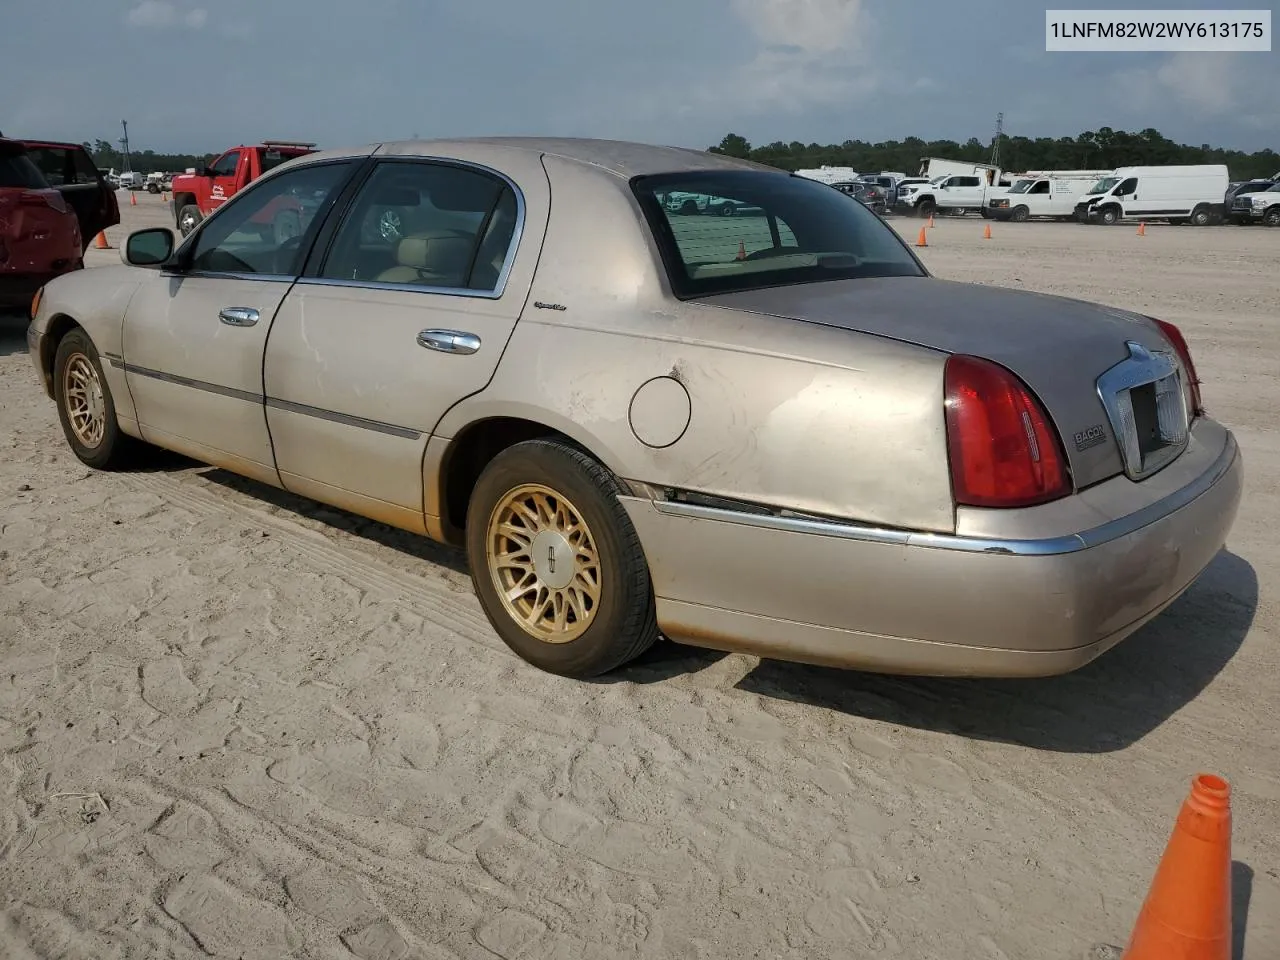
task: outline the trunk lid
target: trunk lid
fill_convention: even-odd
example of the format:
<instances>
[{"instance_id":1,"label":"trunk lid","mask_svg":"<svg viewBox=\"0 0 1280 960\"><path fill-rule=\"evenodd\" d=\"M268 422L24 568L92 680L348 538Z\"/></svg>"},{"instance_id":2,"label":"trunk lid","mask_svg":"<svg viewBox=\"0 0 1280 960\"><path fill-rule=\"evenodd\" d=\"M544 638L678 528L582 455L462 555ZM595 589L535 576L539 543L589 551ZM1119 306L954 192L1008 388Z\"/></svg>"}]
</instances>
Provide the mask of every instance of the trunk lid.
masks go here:
<instances>
[{"instance_id":1,"label":"trunk lid","mask_svg":"<svg viewBox=\"0 0 1280 960\"><path fill-rule=\"evenodd\" d=\"M1098 377L1132 357L1127 342L1135 342L1153 353L1172 354L1172 348L1154 324L1139 315L1100 305L1051 295L928 278L900 277L819 282L715 295L701 301L726 308L816 323L899 340L946 352L970 354L999 363L1018 375L1041 400L1061 437L1077 490L1127 471L1114 423L1115 411L1108 412L1099 391ZM1130 451L1130 475L1137 478Z\"/></svg>"}]
</instances>

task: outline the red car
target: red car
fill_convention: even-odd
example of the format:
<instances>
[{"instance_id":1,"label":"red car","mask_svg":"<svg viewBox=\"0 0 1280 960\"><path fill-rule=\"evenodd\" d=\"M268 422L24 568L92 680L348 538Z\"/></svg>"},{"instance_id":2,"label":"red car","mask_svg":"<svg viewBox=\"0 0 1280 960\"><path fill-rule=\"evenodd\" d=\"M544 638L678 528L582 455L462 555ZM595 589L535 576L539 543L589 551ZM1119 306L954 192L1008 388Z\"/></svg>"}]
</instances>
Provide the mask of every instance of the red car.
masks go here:
<instances>
[{"instance_id":1,"label":"red car","mask_svg":"<svg viewBox=\"0 0 1280 960\"><path fill-rule=\"evenodd\" d=\"M26 307L40 286L65 272L82 268L85 249L99 231L120 222L119 207L113 190L106 184L84 148L76 144L12 140L0 137L0 308Z\"/></svg>"}]
</instances>

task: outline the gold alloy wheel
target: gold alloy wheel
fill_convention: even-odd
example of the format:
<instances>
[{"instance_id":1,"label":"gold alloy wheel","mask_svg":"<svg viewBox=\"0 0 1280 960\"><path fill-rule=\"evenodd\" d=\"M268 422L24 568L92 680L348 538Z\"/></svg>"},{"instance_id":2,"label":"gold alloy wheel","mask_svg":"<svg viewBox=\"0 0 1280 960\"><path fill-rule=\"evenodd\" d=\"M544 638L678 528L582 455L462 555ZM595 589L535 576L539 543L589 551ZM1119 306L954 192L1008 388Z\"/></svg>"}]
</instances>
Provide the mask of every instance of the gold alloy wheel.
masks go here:
<instances>
[{"instance_id":1,"label":"gold alloy wheel","mask_svg":"<svg viewBox=\"0 0 1280 960\"><path fill-rule=\"evenodd\" d=\"M600 558L591 533L578 509L566 498L541 484L525 484L506 492L492 511L486 533L486 553L490 577L506 611L528 634L546 643L569 643L583 634L592 622L600 604L601 586Z\"/></svg>"},{"instance_id":2,"label":"gold alloy wheel","mask_svg":"<svg viewBox=\"0 0 1280 960\"><path fill-rule=\"evenodd\" d=\"M95 367L84 354L75 353L69 359L64 370L63 393L67 416L72 430L78 440L87 448L96 448L103 439L106 423L106 404L103 388Z\"/></svg>"}]
</instances>

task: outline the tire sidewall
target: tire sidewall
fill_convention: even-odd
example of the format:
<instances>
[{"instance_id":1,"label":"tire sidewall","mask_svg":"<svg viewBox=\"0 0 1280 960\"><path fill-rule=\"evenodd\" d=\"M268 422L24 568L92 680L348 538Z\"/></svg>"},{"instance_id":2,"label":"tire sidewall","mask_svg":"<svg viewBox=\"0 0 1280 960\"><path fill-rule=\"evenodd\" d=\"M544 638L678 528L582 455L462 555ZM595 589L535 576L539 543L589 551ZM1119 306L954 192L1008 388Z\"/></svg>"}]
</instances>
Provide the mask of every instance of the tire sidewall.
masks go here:
<instances>
[{"instance_id":1,"label":"tire sidewall","mask_svg":"<svg viewBox=\"0 0 1280 960\"><path fill-rule=\"evenodd\" d=\"M68 443L77 458L90 467L103 468L111 461L113 453L121 441L121 437L111 392L103 370L98 352L91 340L80 328L67 333L59 343L54 362L53 377L56 404L61 425ZM106 419L102 440L95 448L89 448L79 440L71 426L66 407L65 394L65 369L75 355L83 355L94 369L102 389Z\"/></svg>"},{"instance_id":2,"label":"tire sidewall","mask_svg":"<svg viewBox=\"0 0 1280 960\"><path fill-rule=\"evenodd\" d=\"M629 541L635 534L628 516L616 498L618 488L605 489L562 444L536 440L517 444L498 454L481 475L472 494L467 517L466 544L473 583L489 621L505 643L523 659L548 672L569 676L591 676L607 671L628 658L619 656L619 648L627 643L621 639L638 604L653 606L652 588L646 564L641 572L628 569ZM587 631L568 643L554 644L532 637L509 618L489 571L486 538L492 512L514 488L531 483L542 484L570 499L585 521L600 558L601 602Z\"/></svg>"}]
</instances>

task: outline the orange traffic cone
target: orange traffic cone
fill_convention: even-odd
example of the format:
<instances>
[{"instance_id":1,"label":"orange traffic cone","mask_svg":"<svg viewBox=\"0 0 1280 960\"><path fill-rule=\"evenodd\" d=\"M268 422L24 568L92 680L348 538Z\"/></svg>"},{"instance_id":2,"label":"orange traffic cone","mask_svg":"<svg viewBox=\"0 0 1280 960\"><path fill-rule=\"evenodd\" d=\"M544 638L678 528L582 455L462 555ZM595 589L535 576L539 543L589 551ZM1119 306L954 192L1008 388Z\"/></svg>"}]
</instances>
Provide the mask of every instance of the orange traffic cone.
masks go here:
<instances>
[{"instance_id":1,"label":"orange traffic cone","mask_svg":"<svg viewBox=\"0 0 1280 960\"><path fill-rule=\"evenodd\" d=\"M1139 226L1137 230L1137 236L1145 236L1145 222L1140 222Z\"/></svg>"},{"instance_id":2,"label":"orange traffic cone","mask_svg":"<svg viewBox=\"0 0 1280 960\"><path fill-rule=\"evenodd\" d=\"M1203 773L1194 778L1190 794L1184 802L1128 944L1122 960L1231 960L1231 876L1229 783L1221 777Z\"/></svg>"},{"instance_id":3,"label":"orange traffic cone","mask_svg":"<svg viewBox=\"0 0 1280 960\"><path fill-rule=\"evenodd\" d=\"M745 243L741 240L740 243L739 250L736 259L740 261L746 259Z\"/></svg>"},{"instance_id":4,"label":"orange traffic cone","mask_svg":"<svg viewBox=\"0 0 1280 960\"><path fill-rule=\"evenodd\" d=\"M130 201L131 205L135 206L137 205L136 192L130 190Z\"/></svg>"},{"instance_id":5,"label":"orange traffic cone","mask_svg":"<svg viewBox=\"0 0 1280 960\"><path fill-rule=\"evenodd\" d=\"M104 250L107 249L111 249L108 243L104 231L98 233L95 239L95 248Z\"/></svg>"},{"instance_id":6,"label":"orange traffic cone","mask_svg":"<svg viewBox=\"0 0 1280 960\"><path fill-rule=\"evenodd\" d=\"M984 225L984 230L983 237L988 240L992 238L992 232L990 224Z\"/></svg>"},{"instance_id":7,"label":"orange traffic cone","mask_svg":"<svg viewBox=\"0 0 1280 960\"><path fill-rule=\"evenodd\" d=\"M933 228L935 226L933 214L930 214L929 220L927 225L929 228Z\"/></svg>"},{"instance_id":8,"label":"orange traffic cone","mask_svg":"<svg viewBox=\"0 0 1280 960\"><path fill-rule=\"evenodd\" d=\"M926 227L921 227L916 244L917 247L926 247L928 246L926 234Z\"/></svg>"}]
</instances>

